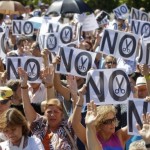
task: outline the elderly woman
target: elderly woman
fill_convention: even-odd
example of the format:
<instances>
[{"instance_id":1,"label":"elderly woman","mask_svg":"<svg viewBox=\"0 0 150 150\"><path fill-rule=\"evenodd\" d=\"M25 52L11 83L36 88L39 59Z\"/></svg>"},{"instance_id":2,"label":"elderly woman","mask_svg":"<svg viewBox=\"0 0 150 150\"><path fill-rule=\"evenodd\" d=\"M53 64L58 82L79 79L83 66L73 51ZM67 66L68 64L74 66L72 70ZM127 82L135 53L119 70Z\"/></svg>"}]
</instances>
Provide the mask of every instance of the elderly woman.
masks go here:
<instances>
[{"instance_id":1,"label":"elderly woman","mask_svg":"<svg viewBox=\"0 0 150 150\"><path fill-rule=\"evenodd\" d=\"M85 90L85 85L79 92L79 99L77 103L76 104L73 114L72 125L75 132L81 141L86 145L88 145L88 149L92 149L94 150L98 149L99 147L99 150L103 149L104 150L109 150L113 149L118 150L123 150L125 145L125 143L130 137L127 133L127 127L122 128L116 132L115 131L115 127L117 126L118 122L116 118L116 111L114 106L110 105L99 106L96 110L96 106L94 107L95 111L95 113L97 109L98 118L97 116L96 121L94 119L96 118L90 118L92 117L86 118L86 123L87 123L89 119L93 119L92 128L91 126L88 128L89 132L88 132L91 138L92 139L96 139L99 144L98 148L97 149L97 145L93 144L89 144L90 140L86 140L86 130L84 126L80 123L81 117L81 112L84 99L83 95ZM87 107L90 107L87 109L91 110L89 109L93 108L94 103Z\"/></svg>"},{"instance_id":2,"label":"elderly woman","mask_svg":"<svg viewBox=\"0 0 150 150\"><path fill-rule=\"evenodd\" d=\"M44 116L38 115L35 111L31 106L28 94L27 78L27 73L21 68L20 67L18 71L20 76L23 79L21 84L22 98L24 106L25 114L27 118L27 119L31 125L31 130L33 135L35 135L41 139L45 149L48 150L48 149L53 150L72 150L75 146L74 139L74 135L71 128L63 118L64 116L63 106L61 101L59 99L55 98L53 84L53 80L52 75L53 77L53 73L52 71L48 69L46 74L47 74L49 78L49 82L44 86L48 89L47 90L49 96L46 98L50 99L46 101L46 104L44 110L45 111Z\"/></svg>"},{"instance_id":3,"label":"elderly woman","mask_svg":"<svg viewBox=\"0 0 150 150\"><path fill-rule=\"evenodd\" d=\"M0 124L0 131L2 131L7 138L8 140L5 141L0 143L0 150L4 150L9 149L14 150L18 149L23 150L27 150L31 149L42 150L44 149L42 144L40 140L41 139L39 139L35 137L28 137L29 130L26 119L25 118L19 111L13 108L7 110L1 115Z\"/></svg>"}]
</instances>

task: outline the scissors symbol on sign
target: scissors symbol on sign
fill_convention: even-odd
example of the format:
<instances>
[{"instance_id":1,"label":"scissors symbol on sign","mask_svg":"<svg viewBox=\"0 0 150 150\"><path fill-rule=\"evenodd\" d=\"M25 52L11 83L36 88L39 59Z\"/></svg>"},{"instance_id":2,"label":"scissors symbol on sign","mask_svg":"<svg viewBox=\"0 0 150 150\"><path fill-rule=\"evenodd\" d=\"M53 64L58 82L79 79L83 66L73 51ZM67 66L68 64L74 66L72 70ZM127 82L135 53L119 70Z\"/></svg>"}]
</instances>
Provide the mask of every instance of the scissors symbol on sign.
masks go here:
<instances>
[{"instance_id":1,"label":"scissors symbol on sign","mask_svg":"<svg viewBox=\"0 0 150 150\"><path fill-rule=\"evenodd\" d=\"M34 70L35 66L35 63L32 68L30 63L29 66L31 70L31 72L28 72L28 75L31 76L35 76L36 75L33 70Z\"/></svg>"},{"instance_id":2,"label":"scissors symbol on sign","mask_svg":"<svg viewBox=\"0 0 150 150\"><path fill-rule=\"evenodd\" d=\"M119 85L119 82L117 77L116 76L116 80L118 87L118 89L115 89L115 94L119 94L119 90L122 94L125 94L125 90L121 88L121 87L123 83L124 79L123 76Z\"/></svg>"},{"instance_id":3,"label":"scissors symbol on sign","mask_svg":"<svg viewBox=\"0 0 150 150\"><path fill-rule=\"evenodd\" d=\"M86 67L84 67L85 62L86 64L87 58L84 60L83 61L83 57L81 57L81 61L82 65L80 66L79 67L80 70L82 70L86 71Z\"/></svg>"},{"instance_id":4,"label":"scissors symbol on sign","mask_svg":"<svg viewBox=\"0 0 150 150\"><path fill-rule=\"evenodd\" d=\"M122 48L124 49L122 50L127 52L130 53L129 45L130 46L132 42L132 41L129 42L129 44L126 38L126 48Z\"/></svg>"}]
</instances>

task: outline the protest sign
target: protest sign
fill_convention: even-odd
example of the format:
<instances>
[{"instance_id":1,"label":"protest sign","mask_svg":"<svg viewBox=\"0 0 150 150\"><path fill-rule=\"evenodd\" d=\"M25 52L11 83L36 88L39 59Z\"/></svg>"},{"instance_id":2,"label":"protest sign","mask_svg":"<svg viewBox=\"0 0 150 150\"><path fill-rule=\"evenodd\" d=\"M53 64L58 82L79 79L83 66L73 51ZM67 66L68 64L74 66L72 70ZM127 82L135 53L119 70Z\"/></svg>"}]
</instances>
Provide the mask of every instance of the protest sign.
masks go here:
<instances>
[{"instance_id":1,"label":"protest sign","mask_svg":"<svg viewBox=\"0 0 150 150\"><path fill-rule=\"evenodd\" d=\"M126 4L122 4L122 5L114 9L113 8L114 15L115 13L116 18L122 19L126 19L127 18L129 14L127 13L129 13L128 6L127 8Z\"/></svg>"},{"instance_id":2,"label":"protest sign","mask_svg":"<svg viewBox=\"0 0 150 150\"><path fill-rule=\"evenodd\" d=\"M135 60L136 51L138 44L139 37L137 35L125 32L113 30L107 29L105 29L104 32L100 45L100 51L104 52L104 53L113 55L117 58L121 57L125 59L132 60L132 61Z\"/></svg>"},{"instance_id":3,"label":"protest sign","mask_svg":"<svg viewBox=\"0 0 150 150\"><path fill-rule=\"evenodd\" d=\"M143 37L144 39L149 38L150 38L150 22L137 20L131 20L131 32L133 32L133 33Z\"/></svg>"},{"instance_id":4,"label":"protest sign","mask_svg":"<svg viewBox=\"0 0 150 150\"><path fill-rule=\"evenodd\" d=\"M70 74L72 75L81 77L86 78L87 73L92 67L93 66L96 55L96 53L78 49L71 47L61 47L59 53L57 54L61 57L61 61L60 64L57 64L56 69L56 71L57 73Z\"/></svg>"},{"instance_id":5,"label":"protest sign","mask_svg":"<svg viewBox=\"0 0 150 150\"><path fill-rule=\"evenodd\" d=\"M149 18L148 14L143 11L141 11L137 9L132 7L131 10L131 15L130 13L131 19L139 20L148 21L149 19Z\"/></svg>"},{"instance_id":6,"label":"protest sign","mask_svg":"<svg viewBox=\"0 0 150 150\"><path fill-rule=\"evenodd\" d=\"M13 20L12 23L12 31L13 35L24 35L29 36L33 35L34 29L33 25L30 21L20 20Z\"/></svg>"},{"instance_id":7,"label":"protest sign","mask_svg":"<svg viewBox=\"0 0 150 150\"><path fill-rule=\"evenodd\" d=\"M77 42L77 39L73 39L74 30L73 26L69 25L70 24L66 24L54 23L52 22L48 24L47 32L43 34L42 32L39 36L39 39L38 40L40 44L40 48L42 49L46 48L50 50L52 52L57 52L60 45L62 46L67 45L71 43Z\"/></svg>"},{"instance_id":8,"label":"protest sign","mask_svg":"<svg viewBox=\"0 0 150 150\"><path fill-rule=\"evenodd\" d=\"M143 64L145 64L150 65L150 41L148 40L142 40L141 47L139 53L138 59L138 63Z\"/></svg>"},{"instance_id":9,"label":"protest sign","mask_svg":"<svg viewBox=\"0 0 150 150\"><path fill-rule=\"evenodd\" d=\"M150 103L144 101L144 99L132 99L128 101L127 120L128 118L127 124L128 122L128 134L131 135L135 135L139 136L138 131L136 127L136 123L138 123L142 128L142 114L147 114L145 113L150 112Z\"/></svg>"},{"instance_id":10,"label":"protest sign","mask_svg":"<svg viewBox=\"0 0 150 150\"><path fill-rule=\"evenodd\" d=\"M98 24L96 20L96 16L95 18L94 14L89 14L91 15L86 15L86 16L83 22L82 31L92 31L98 28Z\"/></svg>"},{"instance_id":11,"label":"protest sign","mask_svg":"<svg viewBox=\"0 0 150 150\"><path fill-rule=\"evenodd\" d=\"M130 97L131 93L131 89L129 80L127 75L124 70L116 69L100 69L96 70L90 70L87 75L86 82L87 87L86 90L87 90L86 95L86 103L89 103L92 99L97 104L117 104L126 103L127 99Z\"/></svg>"},{"instance_id":12,"label":"protest sign","mask_svg":"<svg viewBox=\"0 0 150 150\"><path fill-rule=\"evenodd\" d=\"M5 59L6 57L6 50L5 52L6 42L5 33L4 32L0 32L0 57L1 59Z\"/></svg>"},{"instance_id":13,"label":"protest sign","mask_svg":"<svg viewBox=\"0 0 150 150\"><path fill-rule=\"evenodd\" d=\"M7 57L7 65L6 63L7 70L8 80L11 79L19 79L19 76L17 71L18 67L22 67L28 74L28 81L32 83L39 83L41 82L40 77L40 73L42 61L42 58L38 57L33 57L25 56L23 57Z\"/></svg>"}]
</instances>

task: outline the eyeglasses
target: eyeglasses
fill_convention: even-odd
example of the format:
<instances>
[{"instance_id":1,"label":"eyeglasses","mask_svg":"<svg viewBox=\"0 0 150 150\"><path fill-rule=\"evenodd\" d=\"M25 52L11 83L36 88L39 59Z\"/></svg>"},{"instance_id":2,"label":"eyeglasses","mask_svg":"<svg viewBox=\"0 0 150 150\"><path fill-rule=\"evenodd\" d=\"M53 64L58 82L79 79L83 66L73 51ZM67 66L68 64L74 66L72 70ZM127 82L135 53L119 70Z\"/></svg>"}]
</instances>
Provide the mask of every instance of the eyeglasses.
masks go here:
<instances>
[{"instance_id":1,"label":"eyeglasses","mask_svg":"<svg viewBox=\"0 0 150 150\"><path fill-rule=\"evenodd\" d=\"M108 119L102 122L103 124L107 125L112 124L112 123L117 121L117 118L115 117L111 119Z\"/></svg>"},{"instance_id":2,"label":"eyeglasses","mask_svg":"<svg viewBox=\"0 0 150 150\"><path fill-rule=\"evenodd\" d=\"M5 99L7 100L1 100L0 103L2 105L4 105L8 103L9 99Z\"/></svg>"},{"instance_id":3,"label":"eyeglasses","mask_svg":"<svg viewBox=\"0 0 150 150\"><path fill-rule=\"evenodd\" d=\"M116 62L115 62L109 61L111 62L106 62L106 64L116 64Z\"/></svg>"}]
</instances>

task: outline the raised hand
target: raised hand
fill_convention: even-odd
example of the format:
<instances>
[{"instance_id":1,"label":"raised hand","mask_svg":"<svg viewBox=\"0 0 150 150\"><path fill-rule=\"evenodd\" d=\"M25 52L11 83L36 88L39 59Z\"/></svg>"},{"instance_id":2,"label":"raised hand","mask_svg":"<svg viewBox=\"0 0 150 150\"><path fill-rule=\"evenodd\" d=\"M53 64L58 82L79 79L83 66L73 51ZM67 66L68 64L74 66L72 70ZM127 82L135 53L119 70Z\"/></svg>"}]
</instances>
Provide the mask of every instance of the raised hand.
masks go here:
<instances>
[{"instance_id":1,"label":"raised hand","mask_svg":"<svg viewBox=\"0 0 150 150\"><path fill-rule=\"evenodd\" d=\"M143 139L146 143L150 144L150 113L145 114L147 115L142 115L143 121L143 127L141 128L137 123L137 128L139 133L142 137Z\"/></svg>"},{"instance_id":2,"label":"raised hand","mask_svg":"<svg viewBox=\"0 0 150 150\"><path fill-rule=\"evenodd\" d=\"M27 86L27 82L28 78L27 72L20 67L18 67L18 73L20 77L21 81L21 86L23 87Z\"/></svg>"},{"instance_id":3,"label":"raised hand","mask_svg":"<svg viewBox=\"0 0 150 150\"><path fill-rule=\"evenodd\" d=\"M94 105L94 101L92 101L88 104L87 105L87 113L85 119L85 124L88 126L94 126L95 124L95 122L97 118L97 108L95 104Z\"/></svg>"},{"instance_id":4,"label":"raised hand","mask_svg":"<svg viewBox=\"0 0 150 150\"><path fill-rule=\"evenodd\" d=\"M54 76L54 68L52 64L51 65L42 71L41 77L43 81L44 82L46 87L49 86L53 86Z\"/></svg>"},{"instance_id":5,"label":"raised hand","mask_svg":"<svg viewBox=\"0 0 150 150\"><path fill-rule=\"evenodd\" d=\"M76 77L72 76L73 75L70 75L66 76L67 81L69 90L70 90L71 94L75 95L76 94L78 93L77 82L76 81Z\"/></svg>"},{"instance_id":6,"label":"raised hand","mask_svg":"<svg viewBox=\"0 0 150 150\"><path fill-rule=\"evenodd\" d=\"M148 65L144 64L143 64L139 66L140 68L140 70L141 74L146 76L149 75L149 69Z\"/></svg>"}]
</instances>

